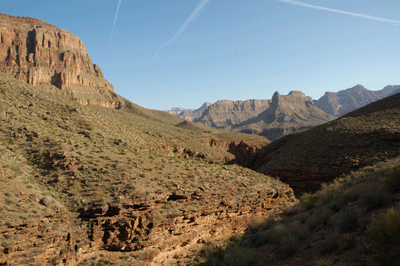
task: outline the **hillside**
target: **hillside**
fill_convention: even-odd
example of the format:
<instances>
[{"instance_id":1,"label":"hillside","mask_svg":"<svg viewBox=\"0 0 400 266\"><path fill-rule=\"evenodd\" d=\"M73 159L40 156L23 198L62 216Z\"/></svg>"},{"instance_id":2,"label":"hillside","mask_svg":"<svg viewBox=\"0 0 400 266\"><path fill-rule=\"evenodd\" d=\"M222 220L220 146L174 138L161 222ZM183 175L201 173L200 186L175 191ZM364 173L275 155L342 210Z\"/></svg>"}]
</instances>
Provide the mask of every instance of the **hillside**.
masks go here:
<instances>
[{"instance_id":1,"label":"hillside","mask_svg":"<svg viewBox=\"0 0 400 266\"><path fill-rule=\"evenodd\" d=\"M142 265L146 262L160 263L164 265L187 264L206 242L244 231L247 220L254 215L274 215L281 208L295 201L292 190L286 185L271 178L239 166L219 164L236 159L234 153L243 160L269 141L262 137L231 133L188 122L160 111L148 110L128 102L123 108L115 109L92 104L82 105L68 98L57 87L41 86L34 87L0 73L0 183L0 207L2 211L0 245L0 263L6 264L12 261L18 265L52 265L64 262L68 264L111 263L115 265Z\"/></svg>"},{"instance_id":2,"label":"hillside","mask_svg":"<svg viewBox=\"0 0 400 266\"><path fill-rule=\"evenodd\" d=\"M370 104L331 122L314 127L308 130L285 136L268 145L258 152L249 164L254 169L265 174L277 176L291 184L297 189L308 188L315 183L315 188L322 182L330 181L342 174L346 174L365 166L389 159L399 155L400 123L400 93Z\"/></svg>"}]
</instances>

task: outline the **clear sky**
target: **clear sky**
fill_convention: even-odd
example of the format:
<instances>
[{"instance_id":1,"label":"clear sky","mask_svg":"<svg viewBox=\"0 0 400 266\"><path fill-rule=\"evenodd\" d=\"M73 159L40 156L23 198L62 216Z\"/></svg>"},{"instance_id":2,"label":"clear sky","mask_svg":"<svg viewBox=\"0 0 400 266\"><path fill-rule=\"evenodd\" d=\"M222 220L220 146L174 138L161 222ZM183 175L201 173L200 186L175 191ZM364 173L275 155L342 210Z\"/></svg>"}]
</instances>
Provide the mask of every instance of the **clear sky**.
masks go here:
<instances>
[{"instance_id":1,"label":"clear sky","mask_svg":"<svg viewBox=\"0 0 400 266\"><path fill-rule=\"evenodd\" d=\"M172 107L197 108L207 101L212 103L218 100L270 99L275 91L285 94L292 90L299 90L314 98L319 98L326 91L336 92L360 84L371 90L381 89L385 85L400 85L400 0L303 0L299 1L283 0L61 0L13 0L1 2L0 12L11 15L35 17L74 33L84 42L93 62L101 67L105 76L115 87L115 92L137 104L147 108L167 110Z\"/></svg>"}]
</instances>

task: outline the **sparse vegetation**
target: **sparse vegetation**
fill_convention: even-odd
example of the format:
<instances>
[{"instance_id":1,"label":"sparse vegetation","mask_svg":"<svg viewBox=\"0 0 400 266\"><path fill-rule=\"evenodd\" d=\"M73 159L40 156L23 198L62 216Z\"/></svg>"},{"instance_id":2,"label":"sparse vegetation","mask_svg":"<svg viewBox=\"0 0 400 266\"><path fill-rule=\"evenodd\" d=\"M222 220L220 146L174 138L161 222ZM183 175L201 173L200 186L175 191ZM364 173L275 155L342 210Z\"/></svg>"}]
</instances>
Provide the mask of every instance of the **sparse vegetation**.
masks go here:
<instances>
[{"instance_id":1,"label":"sparse vegetation","mask_svg":"<svg viewBox=\"0 0 400 266\"><path fill-rule=\"evenodd\" d=\"M376 252L377 258L383 265L398 265L400 256L400 212L397 208L391 207L380 214L374 217L372 223L368 226L367 231L367 235L368 239L372 245Z\"/></svg>"},{"instance_id":2,"label":"sparse vegetation","mask_svg":"<svg viewBox=\"0 0 400 266\"><path fill-rule=\"evenodd\" d=\"M260 252L259 257L267 252L273 252L275 260L289 261L293 255L297 264L304 259L304 263L310 263L306 254L312 253L315 258L315 265L331 265L333 258L337 258L339 253L345 266L350 261L364 261L370 264L378 262L384 265L396 265L400 256L400 212L397 207L390 207L382 213L381 209L396 204L399 195L398 190L389 185L394 177L400 163L400 157L389 161L366 167L336 180L330 184L323 185L321 189L314 194L309 193L303 194L298 204L283 211L280 216L256 223L250 226L248 231L237 244L249 248L249 252ZM365 247L359 243L369 242L374 252L365 255ZM219 257L223 257L224 251L218 250ZM259 261L257 265L264 265L265 261ZM376 256L375 261L371 255ZM241 265L233 263L228 265Z\"/></svg>"}]
</instances>

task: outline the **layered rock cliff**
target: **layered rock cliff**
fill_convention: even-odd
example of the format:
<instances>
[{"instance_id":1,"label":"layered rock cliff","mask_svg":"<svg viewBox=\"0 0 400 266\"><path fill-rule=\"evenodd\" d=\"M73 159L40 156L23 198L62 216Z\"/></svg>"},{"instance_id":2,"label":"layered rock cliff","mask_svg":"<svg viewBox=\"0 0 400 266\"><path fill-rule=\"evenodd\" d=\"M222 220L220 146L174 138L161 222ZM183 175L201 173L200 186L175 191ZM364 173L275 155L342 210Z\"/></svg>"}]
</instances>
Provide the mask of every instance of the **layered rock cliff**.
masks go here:
<instances>
[{"instance_id":1,"label":"layered rock cliff","mask_svg":"<svg viewBox=\"0 0 400 266\"><path fill-rule=\"evenodd\" d=\"M235 125L243 122L256 116L265 110L270 107L270 100L254 100L238 101L220 100L208 107L204 112L200 118L194 120L195 122L199 122L205 125L210 126L216 128L227 129L231 129Z\"/></svg>"},{"instance_id":2,"label":"layered rock cliff","mask_svg":"<svg viewBox=\"0 0 400 266\"><path fill-rule=\"evenodd\" d=\"M60 29L41 20L25 17L18 17L0 14L0 71L13 76L18 79L33 85L53 85L61 89L68 88L78 89L93 88L99 90L113 91L113 87L104 77L100 67L92 63L91 59L82 41L76 36L64 30Z\"/></svg>"},{"instance_id":3,"label":"layered rock cliff","mask_svg":"<svg viewBox=\"0 0 400 266\"><path fill-rule=\"evenodd\" d=\"M344 90L342 90L336 93L332 92L327 92L319 99L314 101L314 104L326 112L332 115L338 116L342 116L354 110L364 106L370 103L385 97L385 94L380 91L371 91L367 89L361 85L358 85L351 88Z\"/></svg>"},{"instance_id":4,"label":"layered rock cliff","mask_svg":"<svg viewBox=\"0 0 400 266\"><path fill-rule=\"evenodd\" d=\"M200 118L194 121L216 128L219 128L232 131L266 136L269 140L273 140L296 131L333 120L335 117L326 113L314 105L311 97L306 97L305 94L299 91L292 91L287 95L281 95L276 91L271 100L226 101L228 100L218 101L209 107Z\"/></svg>"},{"instance_id":5,"label":"layered rock cliff","mask_svg":"<svg viewBox=\"0 0 400 266\"><path fill-rule=\"evenodd\" d=\"M333 120L335 117L324 112L314 105L311 97L306 97L305 94L299 91L292 91L287 95L281 95L277 92L275 92L272 98L270 107L256 117L235 126L233 130L246 133L258 134L266 137L270 140L274 140L284 135L290 134L290 133Z\"/></svg>"},{"instance_id":6,"label":"layered rock cliff","mask_svg":"<svg viewBox=\"0 0 400 266\"><path fill-rule=\"evenodd\" d=\"M192 121L201 117L203 113L211 104L212 103L206 102L199 108L197 109L186 109L175 107L168 111L166 112L171 114L184 119L188 121Z\"/></svg>"}]
</instances>

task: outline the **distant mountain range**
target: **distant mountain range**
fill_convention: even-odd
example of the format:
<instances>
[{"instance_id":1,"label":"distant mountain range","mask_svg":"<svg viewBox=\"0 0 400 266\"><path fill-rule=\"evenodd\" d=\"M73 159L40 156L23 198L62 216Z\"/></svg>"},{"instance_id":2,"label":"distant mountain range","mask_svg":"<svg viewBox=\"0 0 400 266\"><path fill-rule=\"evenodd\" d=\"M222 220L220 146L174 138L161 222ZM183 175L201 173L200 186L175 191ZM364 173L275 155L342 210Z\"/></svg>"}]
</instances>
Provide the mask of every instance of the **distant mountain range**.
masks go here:
<instances>
[{"instance_id":1,"label":"distant mountain range","mask_svg":"<svg viewBox=\"0 0 400 266\"><path fill-rule=\"evenodd\" d=\"M400 92L400 85L389 85L378 91L369 90L361 85L354 86L354 87L336 92L327 92L317 100L313 100L300 91L293 91L286 95L281 95L276 91L271 100L256 100L236 101L222 100L218 101L213 104L205 103L198 109L188 109L174 108L167 112L190 121L198 122L216 128L265 136L270 140L274 140L284 135L303 129L330 121L375 101Z\"/></svg>"}]
</instances>

